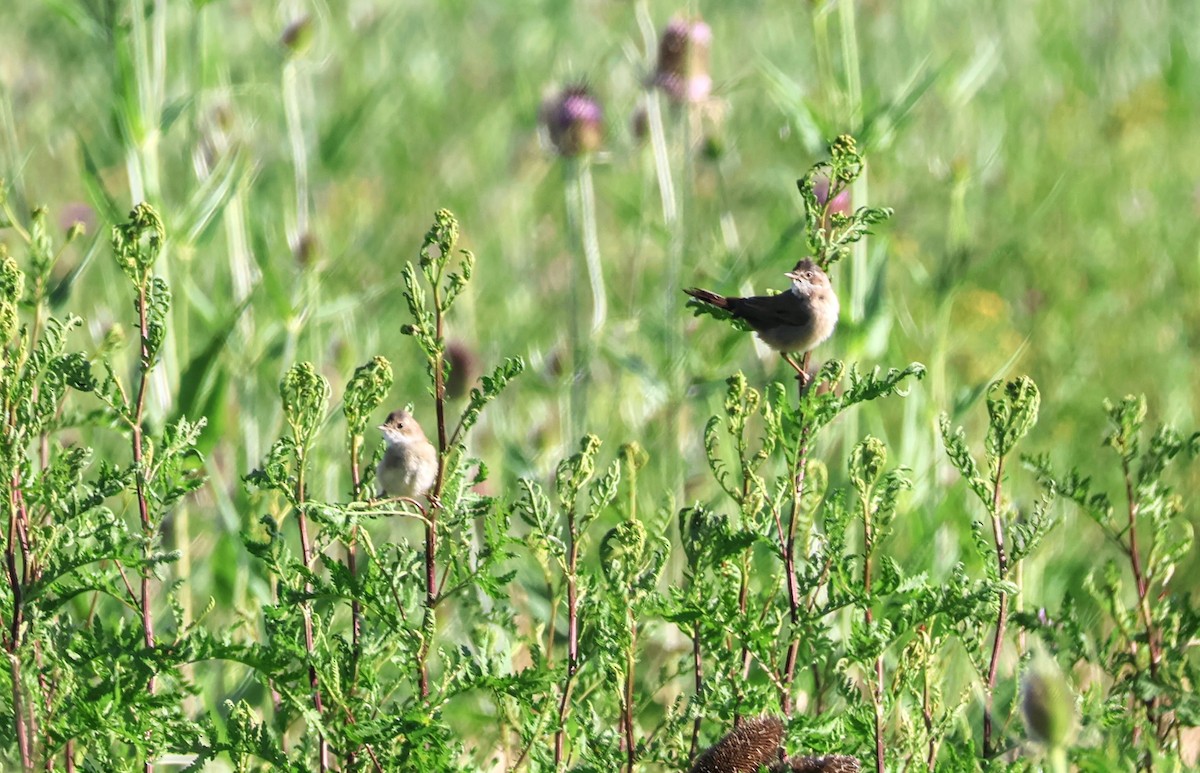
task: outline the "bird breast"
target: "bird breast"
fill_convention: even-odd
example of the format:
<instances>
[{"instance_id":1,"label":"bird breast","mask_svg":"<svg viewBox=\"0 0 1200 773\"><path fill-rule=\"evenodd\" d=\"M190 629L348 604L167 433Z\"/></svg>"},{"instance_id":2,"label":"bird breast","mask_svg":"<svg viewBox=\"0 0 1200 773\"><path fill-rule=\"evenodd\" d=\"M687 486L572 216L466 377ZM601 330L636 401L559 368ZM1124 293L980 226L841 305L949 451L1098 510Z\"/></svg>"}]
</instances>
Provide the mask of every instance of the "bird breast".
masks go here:
<instances>
[{"instance_id":1,"label":"bird breast","mask_svg":"<svg viewBox=\"0 0 1200 773\"><path fill-rule=\"evenodd\" d=\"M413 444L405 442L390 443L377 469L378 484L383 492L390 495L412 497L428 491L433 485L436 474L437 466L435 453L422 453L423 449L432 452L432 446L427 446L427 449L417 448Z\"/></svg>"},{"instance_id":2,"label":"bird breast","mask_svg":"<svg viewBox=\"0 0 1200 773\"><path fill-rule=\"evenodd\" d=\"M759 330L758 335L763 342L773 349L784 352L808 352L830 337L833 331L839 316L839 306L836 294L827 289L816 289L808 294L810 316L801 323L793 325L780 325Z\"/></svg>"}]
</instances>

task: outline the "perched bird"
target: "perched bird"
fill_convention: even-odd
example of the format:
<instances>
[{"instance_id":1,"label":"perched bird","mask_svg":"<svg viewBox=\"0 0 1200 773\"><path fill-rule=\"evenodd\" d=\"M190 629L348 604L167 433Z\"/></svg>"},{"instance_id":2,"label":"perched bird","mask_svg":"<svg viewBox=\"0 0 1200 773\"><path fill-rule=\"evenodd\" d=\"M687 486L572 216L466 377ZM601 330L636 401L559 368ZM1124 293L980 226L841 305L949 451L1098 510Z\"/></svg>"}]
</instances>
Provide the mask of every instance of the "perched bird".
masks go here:
<instances>
[{"instance_id":1,"label":"perched bird","mask_svg":"<svg viewBox=\"0 0 1200 773\"><path fill-rule=\"evenodd\" d=\"M385 496L411 498L428 492L434 484L438 467L437 451L413 416L406 410L395 410L379 428L383 434L387 447L376 471L376 477L380 495Z\"/></svg>"},{"instance_id":2,"label":"perched bird","mask_svg":"<svg viewBox=\"0 0 1200 773\"><path fill-rule=\"evenodd\" d=\"M808 376L792 357L791 353L806 353L827 339L832 333L839 315L839 302L826 273L809 258L799 261L792 271L784 273L793 282L789 291L774 295L746 297L728 297L698 288L688 288L683 291L702 302L727 311L736 318L744 320L767 346L781 353L783 357L796 371L801 380L807 384Z\"/></svg>"}]
</instances>

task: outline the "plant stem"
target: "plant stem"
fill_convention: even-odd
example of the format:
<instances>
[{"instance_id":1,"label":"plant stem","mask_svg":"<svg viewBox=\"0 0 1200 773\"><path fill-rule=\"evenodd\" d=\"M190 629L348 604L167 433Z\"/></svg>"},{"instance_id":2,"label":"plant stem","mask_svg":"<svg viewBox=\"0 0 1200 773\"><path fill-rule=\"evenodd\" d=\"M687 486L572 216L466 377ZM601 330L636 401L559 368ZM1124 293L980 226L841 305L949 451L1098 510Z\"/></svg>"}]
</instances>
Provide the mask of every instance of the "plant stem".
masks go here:
<instances>
[{"instance_id":1,"label":"plant stem","mask_svg":"<svg viewBox=\"0 0 1200 773\"><path fill-rule=\"evenodd\" d=\"M985 687L985 698L983 736L983 752L985 758L991 758L995 751L993 743L993 705L999 658L1007 623L1008 601L1007 591L999 590L999 608ZM998 579L1003 581L1007 574L1008 566L1000 508L1001 493L1004 464L1004 455L998 455L991 506L991 518L997 561Z\"/></svg>"},{"instance_id":2,"label":"plant stem","mask_svg":"<svg viewBox=\"0 0 1200 773\"><path fill-rule=\"evenodd\" d=\"M313 707L319 716L323 716L325 712L321 699L321 686L317 678L317 667L313 659L315 645L313 640L312 603L310 599L313 590L311 581L304 580L304 602L299 606L304 615L304 650L308 655L308 685L312 690ZM308 517L304 513L305 489L304 474L307 463L307 453L302 445L297 449L296 498L296 519L300 526L300 553L305 569L312 570L313 558L312 544L308 536ZM317 746L318 760L322 773L329 769L329 743L325 739L325 734L321 733Z\"/></svg>"},{"instance_id":3,"label":"plant stem","mask_svg":"<svg viewBox=\"0 0 1200 773\"><path fill-rule=\"evenodd\" d=\"M603 326L606 319L607 309L606 292L602 273L600 251L598 241L595 208L595 198L590 159L584 157L578 165L577 183L579 188L578 201L579 205L578 222L581 227L582 249L587 269L592 296L592 319L591 332L594 336Z\"/></svg>"},{"instance_id":4,"label":"plant stem","mask_svg":"<svg viewBox=\"0 0 1200 773\"><path fill-rule=\"evenodd\" d=\"M361 637L362 621L362 608L358 597L357 542L359 525L357 521L352 528L347 547L347 566L352 582L355 586L355 593L351 601L352 622L351 683L349 692L352 698L357 688L358 669L362 651ZM355 501L362 501L362 486L359 454L363 438L356 434L351 442L350 461L353 497Z\"/></svg>"},{"instance_id":5,"label":"plant stem","mask_svg":"<svg viewBox=\"0 0 1200 773\"><path fill-rule=\"evenodd\" d=\"M595 241L595 209L592 179L587 158L570 157L563 160L563 190L566 201L566 225L568 229L572 252L582 254L592 288L592 332L598 330L605 317L604 277L600 275L600 251ZM571 351L570 385L566 436L572 439L582 435L588 398L590 336L585 336L581 322L581 280L576 257L572 256L570 270L570 286L568 318L568 334Z\"/></svg>"},{"instance_id":6,"label":"plant stem","mask_svg":"<svg viewBox=\"0 0 1200 773\"><path fill-rule=\"evenodd\" d=\"M799 634L799 624L801 604L795 554L796 536L801 513L803 493L806 480L806 464L809 451L811 425L804 420L803 407L808 387L811 383L799 379L798 394L798 412L801 429L792 473L794 481L791 515L786 539L783 545L783 557L788 591L789 617L792 628L791 637L786 656L783 677L781 681L781 707L785 715L791 716L791 691L800 643ZM807 372L811 353L806 353L802 360L802 369Z\"/></svg>"},{"instance_id":7,"label":"plant stem","mask_svg":"<svg viewBox=\"0 0 1200 773\"><path fill-rule=\"evenodd\" d=\"M862 495L864 530L864 555L863 578L865 601L864 619L866 628L870 629L873 622L873 612L871 607L872 595L872 564L871 559L875 545L874 540L873 526L871 518L870 495L868 491L864 491ZM874 683L872 687L872 699L874 710L874 730L877 773L884 773L883 708L884 661L881 652L876 658L874 672Z\"/></svg>"},{"instance_id":8,"label":"plant stem","mask_svg":"<svg viewBox=\"0 0 1200 773\"><path fill-rule=\"evenodd\" d=\"M623 693L622 720L627 757L627 773L634 773L636 757L636 745L634 736L633 717L633 709L636 641L637 629L632 606L627 612L627 620L630 627L630 641L626 656L626 676Z\"/></svg>"},{"instance_id":9,"label":"plant stem","mask_svg":"<svg viewBox=\"0 0 1200 773\"><path fill-rule=\"evenodd\" d=\"M1137 538L1137 521L1140 509L1133 481L1133 477L1128 459L1122 458L1122 469L1127 500L1129 541L1126 549L1131 563L1131 570L1134 576L1138 601L1138 609L1146 634L1147 647L1149 651L1149 666L1152 680L1157 681L1159 666L1161 659L1161 648L1158 637L1158 633L1154 625L1149 595L1149 581L1142 567ZM1154 697L1144 701L1148 721L1156 727L1156 733L1162 732L1158 726L1158 698Z\"/></svg>"},{"instance_id":10,"label":"plant stem","mask_svg":"<svg viewBox=\"0 0 1200 773\"><path fill-rule=\"evenodd\" d=\"M740 665L735 666L737 670L733 680L735 700L735 726L740 718L740 709L744 694L744 685L749 676L751 661L751 654L748 642L743 641L741 649ZM750 550L745 550L742 555L742 565L740 575L738 603L739 616L744 618L747 614L749 596Z\"/></svg>"},{"instance_id":11,"label":"plant stem","mask_svg":"<svg viewBox=\"0 0 1200 773\"><path fill-rule=\"evenodd\" d=\"M438 465L434 486L430 494L430 504L425 522L425 596L423 629L424 637L418 656L418 677L420 694L423 699L429 697L428 655L432 648L432 638L436 629L435 608L438 592L436 559L438 518L441 508L441 496L447 475L446 462L449 454L445 413L445 375L444 352L445 333L444 306L440 288L441 274L439 269L431 288L435 323L434 337L436 345L431 364L433 370L438 449Z\"/></svg>"},{"instance_id":12,"label":"plant stem","mask_svg":"<svg viewBox=\"0 0 1200 773\"><path fill-rule=\"evenodd\" d=\"M929 668L929 659L931 655L931 640L927 629L922 624L920 631L923 647L922 674L922 717L928 743L926 762L928 770L934 771L937 752L937 743L933 733L933 722L931 684L931 680Z\"/></svg>"},{"instance_id":13,"label":"plant stem","mask_svg":"<svg viewBox=\"0 0 1200 773\"><path fill-rule=\"evenodd\" d=\"M703 693L703 674L702 643L700 627L697 621L693 626L692 636L693 652L694 687L696 697L699 698ZM700 732L703 718L698 716L694 719L689 752L689 760L694 759L697 752Z\"/></svg>"},{"instance_id":14,"label":"plant stem","mask_svg":"<svg viewBox=\"0 0 1200 773\"><path fill-rule=\"evenodd\" d=\"M568 624L568 652L567 673L558 710L558 727L555 738L555 767L562 765L565 733L565 721L570 693L578 662L578 609L577 576L578 542L575 526L575 513L573 509L567 512L567 571L566 576L567 588Z\"/></svg>"},{"instance_id":15,"label":"plant stem","mask_svg":"<svg viewBox=\"0 0 1200 773\"><path fill-rule=\"evenodd\" d=\"M15 653L9 652L9 657L12 688L13 707L15 727L18 745L24 770L28 771L33 769L32 757L30 745L29 732L25 719L25 712L23 708L23 695L20 685L20 661Z\"/></svg>"},{"instance_id":16,"label":"plant stem","mask_svg":"<svg viewBox=\"0 0 1200 773\"><path fill-rule=\"evenodd\" d=\"M135 476L135 486L138 510L143 532L143 556L146 562L140 569L140 604L144 643L147 650L153 650L155 646L154 626L151 608L150 583L150 563L155 530L150 518L147 490L147 480L144 459L144 443L143 426L146 395L153 364L152 360L148 312L147 288L151 281L150 272L145 271L138 285L138 303L140 342L140 357L139 380L133 415L131 420L132 454ZM156 689L156 677L151 675L147 683L147 692L154 696ZM143 766L147 772L154 768L148 759Z\"/></svg>"}]
</instances>

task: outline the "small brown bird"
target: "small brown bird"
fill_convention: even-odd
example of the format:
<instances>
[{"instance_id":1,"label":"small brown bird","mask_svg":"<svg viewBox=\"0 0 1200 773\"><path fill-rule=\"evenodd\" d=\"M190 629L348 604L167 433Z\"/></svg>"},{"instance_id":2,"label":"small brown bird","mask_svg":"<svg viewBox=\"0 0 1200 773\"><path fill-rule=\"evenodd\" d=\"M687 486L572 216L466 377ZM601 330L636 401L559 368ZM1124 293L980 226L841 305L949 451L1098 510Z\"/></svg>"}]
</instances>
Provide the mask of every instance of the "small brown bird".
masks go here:
<instances>
[{"instance_id":1,"label":"small brown bird","mask_svg":"<svg viewBox=\"0 0 1200 773\"><path fill-rule=\"evenodd\" d=\"M383 457L377 466L376 477L380 495L385 496L411 498L428 492L435 482L438 466L437 450L427 438L419 424L407 410L395 410L379 428L382 432L387 446Z\"/></svg>"},{"instance_id":2,"label":"small brown bird","mask_svg":"<svg viewBox=\"0 0 1200 773\"><path fill-rule=\"evenodd\" d=\"M824 341L832 334L839 315L839 302L826 273L810 259L803 259L786 276L793 281L789 291L774 295L746 297L728 297L698 288L684 289L685 293L705 303L727 311L734 317L744 320L767 346L781 353L783 357L797 372L802 381L807 383L808 377L792 357L791 353L806 353Z\"/></svg>"}]
</instances>

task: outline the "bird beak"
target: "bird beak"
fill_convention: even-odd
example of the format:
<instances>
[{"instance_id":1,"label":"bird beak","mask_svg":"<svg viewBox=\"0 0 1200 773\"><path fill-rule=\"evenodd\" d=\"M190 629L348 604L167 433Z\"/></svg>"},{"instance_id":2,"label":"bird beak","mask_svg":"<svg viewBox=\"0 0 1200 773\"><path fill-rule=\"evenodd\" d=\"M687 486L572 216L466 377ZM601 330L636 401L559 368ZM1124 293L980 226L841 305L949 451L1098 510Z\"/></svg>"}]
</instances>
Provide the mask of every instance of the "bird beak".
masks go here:
<instances>
[{"instance_id":1,"label":"bird beak","mask_svg":"<svg viewBox=\"0 0 1200 773\"><path fill-rule=\"evenodd\" d=\"M785 276L790 279L794 281L802 281L801 276L797 272L793 271L788 271L790 272L785 272Z\"/></svg>"},{"instance_id":2,"label":"bird beak","mask_svg":"<svg viewBox=\"0 0 1200 773\"><path fill-rule=\"evenodd\" d=\"M386 431L386 425L378 425L377 428L381 431Z\"/></svg>"}]
</instances>

